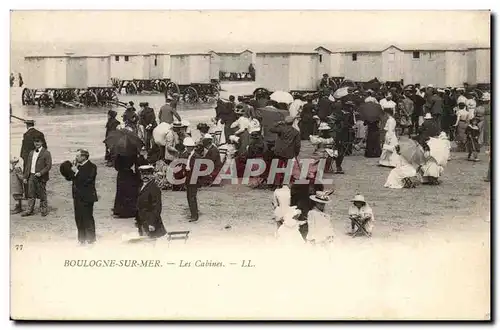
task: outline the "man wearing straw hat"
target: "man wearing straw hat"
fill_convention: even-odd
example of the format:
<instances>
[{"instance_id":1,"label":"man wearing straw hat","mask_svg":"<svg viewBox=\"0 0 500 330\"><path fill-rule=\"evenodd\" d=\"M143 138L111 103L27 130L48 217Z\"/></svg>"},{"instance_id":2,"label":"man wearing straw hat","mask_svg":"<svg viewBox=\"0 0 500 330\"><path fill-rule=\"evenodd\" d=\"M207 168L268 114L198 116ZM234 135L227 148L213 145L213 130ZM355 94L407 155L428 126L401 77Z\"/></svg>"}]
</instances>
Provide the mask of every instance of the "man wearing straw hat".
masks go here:
<instances>
[{"instance_id":1,"label":"man wearing straw hat","mask_svg":"<svg viewBox=\"0 0 500 330\"><path fill-rule=\"evenodd\" d=\"M372 235L374 218L373 212L371 208L365 200L364 196L358 193L352 200L352 204L348 210L349 218L351 221L351 233L350 233L353 237L357 236L360 232L365 235L370 237ZM356 226L358 228L356 231Z\"/></svg>"},{"instance_id":2,"label":"man wearing straw hat","mask_svg":"<svg viewBox=\"0 0 500 330\"><path fill-rule=\"evenodd\" d=\"M162 200L161 191L154 179L154 167L151 165L143 165L138 168L139 170L142 182L137 201L137 208L136 225L141 236L147 236L151 238L156 238L164 236L166 234L166 230L163 224L161 216L162 206Z\"/></svg>"}]
</instances>

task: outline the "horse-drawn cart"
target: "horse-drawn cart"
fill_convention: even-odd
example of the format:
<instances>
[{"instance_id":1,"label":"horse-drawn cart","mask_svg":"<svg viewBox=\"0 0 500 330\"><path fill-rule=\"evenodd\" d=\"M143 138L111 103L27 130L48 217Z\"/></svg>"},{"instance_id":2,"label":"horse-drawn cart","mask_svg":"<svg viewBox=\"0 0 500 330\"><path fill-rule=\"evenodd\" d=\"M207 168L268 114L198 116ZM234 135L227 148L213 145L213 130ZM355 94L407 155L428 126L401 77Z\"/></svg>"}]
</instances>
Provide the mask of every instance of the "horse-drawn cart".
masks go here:
<instances>
[{"instance_id":1,"label":"horse-drawn cart","mask_svg":"<svg viewBox=\"0 0 500 330\"><path fill-rule=\"evenodd\" d=\"M199 54L181 54L171 55L171 80L167 85L165 92L166 97L175 94L180 95L180 99L187 103L195 103L200 102L209 103L218 99L220 95L220 85L218 79L218 71L217 64L211 60L211 55L207 53Z\"/></svg>"}]
</instances>

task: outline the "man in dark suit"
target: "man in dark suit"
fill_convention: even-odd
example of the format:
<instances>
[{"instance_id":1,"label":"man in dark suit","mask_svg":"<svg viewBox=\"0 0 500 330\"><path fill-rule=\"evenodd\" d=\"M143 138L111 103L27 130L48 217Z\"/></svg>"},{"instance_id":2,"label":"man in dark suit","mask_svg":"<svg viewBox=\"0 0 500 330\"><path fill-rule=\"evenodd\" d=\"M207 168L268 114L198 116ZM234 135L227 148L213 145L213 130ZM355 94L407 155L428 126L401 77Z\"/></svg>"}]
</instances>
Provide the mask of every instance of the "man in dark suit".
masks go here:
<instances>
[{"instance_id":1,"label":"man in dark suit","mask_svg":"<svg viewBox=\"0 0 500 330\"><path fill-rule=\"evenodd\" d=\"M186 150L189 154L186 164L185 171L186 175L185 179L185 183L187 198L191 216L189 221L192 222L198 221L199 216L197 200L197 194L199 186L199 177L192 178L194 173L199 173L201 169L194 166L201 166L196 163L196 159L203 157L198 152L198 148L195 149L196 146L192 138L189 137L184 139L183 143L186 148Z\"/></svg>"},{"instance_id":2,"label":"man in dark suit","mask_svg":"<svg viewBox=\"0 0 500 330\"><path fill-rule=\"evenodd\" d=\"M163 224L161 216L162 206L162 200L161 191L154 179L154 167L150 165L143 165L138 168L141 175L142 183L137 201L137 210L136 225L141 236L148 236L151 238L156 238L164 236L166 234L166 230Z\"/></svg>"},{"instance_id":3,"label":"man in dark suit","mask_svg":"<svg viewBox=\"0 0 500 330\"><path fill-rule=\"evenodd\" d=\"M157 125L155 114L153 109L149 107L149 102L141 102L140 105L142 109L140 113L140 119L139 121L140 125L144 126L145 132L145 146L147 151L151 150L152 131Z\"/></svg>"},{"instance_id":4,"label":"man in dark suit","mask_svg":"<svg viewBox=\"0 0 500 330\"><path fill-rule=\"evenodd\" d=\"M212 173L203 178L203 183L206 185L210 185L215 179L219 173L223 165L221 158L219 149L213 143L213 137L209 134L205 134L202 138L201 142L206 152L203 158L211 161L214 165L214 169Z\"/></svg>"},{"instance_id":5,"label":"man in dark suit","mask_svg":"<svg viewBox=\"0 0 500 330\"><path fill-rule=\"evenodd\" d=\"M98 200L95 186L95 182L97 174L97 167L89 159L89 152L83 149L79 149L76 155L75 164L72 169L72 173L66 179L72 181L72 194L74 205L75 220L78 233L78 241L82 244L88 243L89 244L95 243L96 239L95 227L95 223L93 215L94 203Z\"/></svg>"},{"instance_id":6,"label":"man in dark suit","mask_svg":"<svg viewBox=\"0 0 500 330\"><path fill-rule=\"evenodd\" d=\"M24 184L27 184L28 209L22 214L23 217L33 215L35 203L37 198L40 199L40 207L41 215L45 217L48 213L47 204L46 184L49 179L49 172L52 166L52 160L50 152L45 148L43 147L43 143L40 137L35 137L33 142L35 149L30 152L26 159L26 164L24 168Z\"/></svg>"},{"instance_id":7,"label":"man in dark suit","mask_svg":"<svg viewBox=\"0 0 500 330\"><path fill-rule=\"evenodd\" d=\"M20 156L23 160L24 168L25 171L28 157L31 151L35 149L34 142L34 138L39 138L42 142L43 148L47 149L47 146L44 134L36 129L35 128L35 120L26 120L25 122L27 129L23 136L22 144L21 149Z\"/></svg>"}]
</instances>

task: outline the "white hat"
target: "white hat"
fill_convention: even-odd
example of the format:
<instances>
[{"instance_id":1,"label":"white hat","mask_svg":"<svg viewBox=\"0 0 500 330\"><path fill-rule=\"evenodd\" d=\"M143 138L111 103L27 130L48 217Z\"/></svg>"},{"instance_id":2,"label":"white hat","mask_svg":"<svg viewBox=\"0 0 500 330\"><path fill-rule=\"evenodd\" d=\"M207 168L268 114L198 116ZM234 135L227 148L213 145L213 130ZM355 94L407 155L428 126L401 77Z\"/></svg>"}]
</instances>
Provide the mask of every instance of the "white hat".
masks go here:
<instances>
[{"instance_id":1,"label":"white hat","mask_svg":"<svg viewBox=\"0 0 500 330\"><path fill-rule=\"evenodd\" d=\"M426 113L426 116L425 114L424 119L432 119L432 117L431 113Z\"/></svg>"},{"instance_id":2,"label":"white hat","mask_svg":"<svg viewBox=\"0 0 500 330\"><path fill-rule=\"evenodd\" d=\"M190 137L185 137L183 141L183 145L187 147L194 147L195 145L195 144L194 140Z\"/></svg>"},{"instance_id":3,"label":"white hat","mask_svg":"<svg viewBox=\"0 0 500 330\"><path fill-rule=\"evenodd\" d=\"M427 87L430 88L434 88L433 84L428 84Z\"/></svg>"},{"instance_id":4,"label":"white hat","mask_svg":"<svg viewBox=\"0 0 500 330\"><path fill-rule=\"evenodd\" d=\"M461 87L456 88L457 91L465 91L465 88Z\"/></svg>"},{"instance_id":5,"label":"white hat","mask_svg":"<svg viewBox=\"0 0 500 330\"><path fill-rule=\"evenodd\" d=\"M484 101L490 101L490 93L486 92L484 94L483 92L482 99Z\"/></svg>"},{"instance_id":6,"label":"white hat","mask_svg":"<svg viewBox=\"0 0 500 330\"><path fill-rule=\"evenodd\" d=\"M329 195L334 192L322 191L317 191L315 195L310 195L310 199L316 202L323 203L327 204L326 203L330 202L330 198Z\"/></svg>"},{"instance_id":7,"label":"white hat","mask_svg":"<svg viewBox=\"0 0 500 330\"><path fill-rule=\"evenodd\" d=\"M154 169L155 168L151 165L143 165L138 168L140 172L141 171L153 171Z\"/></svg>"},{"instance_id":8,"label":"white hat","mask_svg":"<svg viewBox=\"0 0 500 330\"><path fill-rule=\"evenodd\" d=\"M320 119L319 116L315 115L314 114L313 119Z\"/></svg>"},{"instance_id":9,"label":"white hat","mask_svg":"<svg viewBox=\"0 0 500 330\"><path fill-rule=\"evenodd\" d=\"M356 194L354 198L350 201L355 202L361 202L366 203L364 196L360 194Z\"/></svg>"},{"instance_id":10,"label":"white hat","mask_svg":"<svg viewBox=\"0 0 500 330\"><path fill-rule=\"evenodd\" d=\"M204 134L202 138L204 139L208 139L213 140L213 136L211 134L207 133L205 134Z\"/></svg>"},{"instance_id":11,"label":"white hat","mask_svg":"<svg viewBox=\"0 0 500 330\"><path fill-rule=\"evenodd\" d=\"M440 139L448 139L448 137L446 133L447 132L442 131L439 136Z\"/></svg>"},{"instance_id":12,"label":"white hat","mask_svg":"<svg viewBox=\"0 0 500 330\"><path fill-rule=\"evenodd\" d=\"M443 93L446 92L442 89L438 88L437 91L439 93Z\"/></svg>"},{"instance_id":13,"label":"white hat","mask_svg":"<svg viewBox=\"0 0 500 330\"><path fill-rule=\"evenodd\" d=\"M331 128L327 123L323 122L321 123L320 124L318 130L330 130Z\"/></svg>"},{"instance_id":14,"label":"white hat","mask_svg":"<svg viewBox=\"0 0 500 330\"><path fill-rule=\"evenodd\" d=\"M12 159L11 157L10 163L15 163L19 162L19 158L17 157L13 157Z\"/></svg>"}]
</instances>

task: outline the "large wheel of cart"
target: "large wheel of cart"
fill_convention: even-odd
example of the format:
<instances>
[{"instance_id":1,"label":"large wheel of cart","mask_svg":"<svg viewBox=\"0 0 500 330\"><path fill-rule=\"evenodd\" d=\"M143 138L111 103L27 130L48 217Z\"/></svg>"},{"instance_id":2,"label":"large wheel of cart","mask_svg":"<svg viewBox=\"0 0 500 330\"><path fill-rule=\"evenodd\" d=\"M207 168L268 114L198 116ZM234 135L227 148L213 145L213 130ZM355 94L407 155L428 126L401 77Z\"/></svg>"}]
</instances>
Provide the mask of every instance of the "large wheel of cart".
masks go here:
<instances>
[{"instance_id":1,"label":"large wheel of cart","mask_svg":"<svg viewBox=\"0 0 500 330\"><path fill-rule=\"evenodd\" d=\"M198 98L198 93L194 87L190 86L184 91L183 98L184 102L192 104L198 102L199 96Z\"/></svg>"},{"instance_id":2,"label":"large wheel of cart","mask_svg":"<svg viewBox=\"0 0 500 330\"><path fill-rule=\"evenodd\" d=\"M178 85L173 82L169 82L167 85L165 92L166 97L167 96L171 96L174 94L180 94L180 90L178 86Z\"/></svg>"},{"instance_id":3,"label":"large wheel of cart","mask_svg":"<svg viewBox=\"0 0 500 330\"><path fill-rule=\"evenodd\" d=\"M97 96L93 91L89 90L82 94L81 99L83 104L88 107L94 106L98 106L99 105L99 101Z\"/></svg>"},{"instance_id":4,"label":"large wheel of cart","mask_svg":"<svg viewBox=\"0 0 500 330\"><path fill-rule=\"evenodd\" d=\"M128 82L125 88L127 94L137 94L138 90L138 89L135 83L133 82Z\"/></svg>"},{"instance_id":5,"label":"large wheel of cart","mask_svg":"<svg viewBox=\"0 0 500 330\"><path fill-rule=\"evenodd\" d=\"M54 108L55 106L55 101L53 97L49 94L45 92L39 97L38 102L38 106L40 107L49 108L47 107Z\"/></svg>"},{"instance_id":6,"label":"large wheel of cart","mask_svg":"<svg viewBox=\"0 0 500 330\"><path fill-rule=\"evenodd\" d=\"M34 97L35 91L33 91L27 88L24 88L22 94L22 105L34 105L35 103Z\"/></svg>"},{"instance_id":7,"label":"large wheel of cart","mask_svg":"<svg viewBox=\"0 0 500 330\"><path fill-rule=\"evenodd\" d=\"M167 83L164 81L160 80L158 83L157 81L156 88L159 92L164 93L167 89Z\"/></svg>"}]
</instances>

